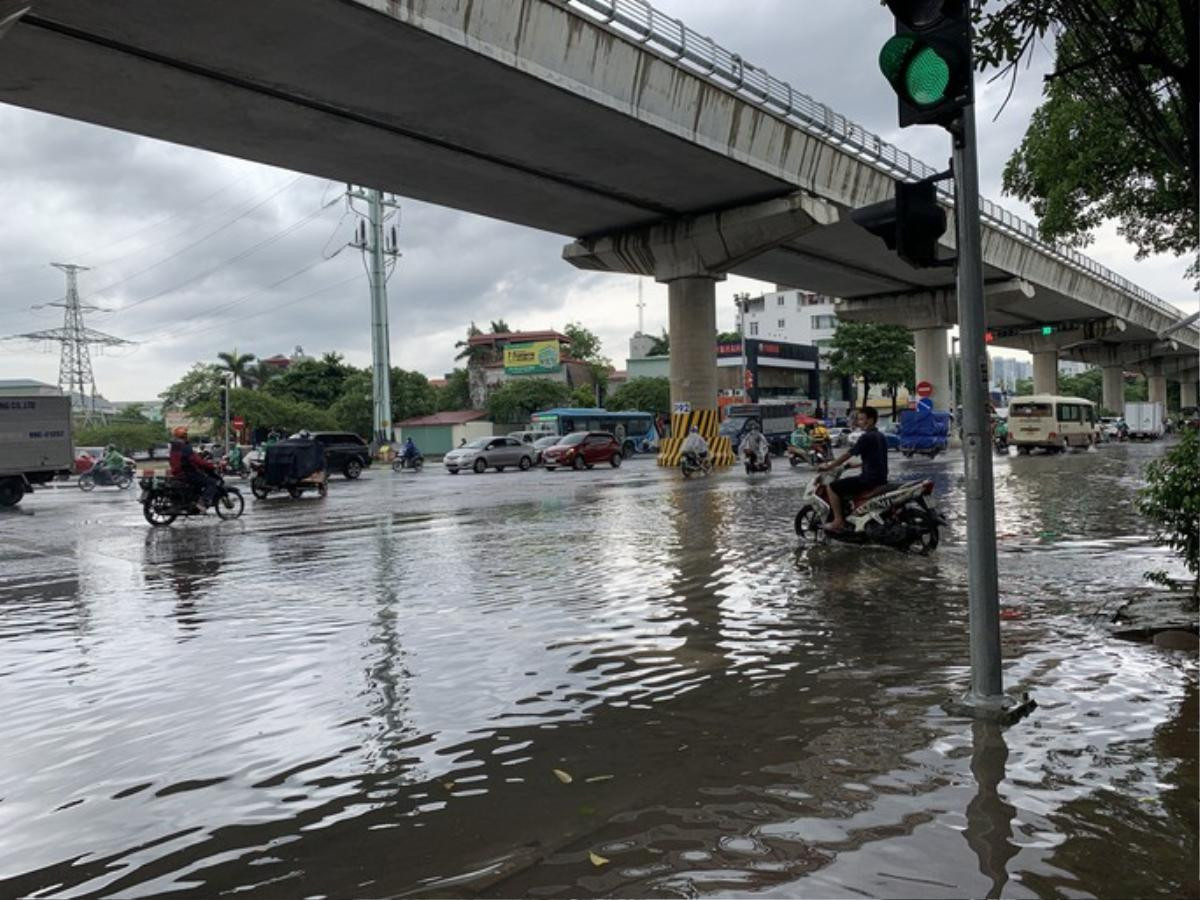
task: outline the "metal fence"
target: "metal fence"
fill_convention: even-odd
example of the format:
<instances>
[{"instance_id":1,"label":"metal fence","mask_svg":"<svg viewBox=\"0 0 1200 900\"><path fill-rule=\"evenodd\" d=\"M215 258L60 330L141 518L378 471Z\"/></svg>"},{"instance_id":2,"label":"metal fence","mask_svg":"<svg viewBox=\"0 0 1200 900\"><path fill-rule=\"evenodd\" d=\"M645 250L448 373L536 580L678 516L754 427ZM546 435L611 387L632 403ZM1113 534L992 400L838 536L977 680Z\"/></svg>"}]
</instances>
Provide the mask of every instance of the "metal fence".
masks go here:
<instances>
[{"instance_id":1,"label":"metal fence","mask_svg":"<svg viewBox=\"0 0 1200 900\"><path fill-rule=\"evenodd\" d=\"M914 181L934 175L938 171L829 108L716 44L712 39L694 32L677 19L665 15L642 0L562 0L565 6L664 56L702 78L739 94L743 99L784 118L802 130L848 152L866 164L896 178ZM981 217L985 224L1009 234L1066 265L1089 274L1171 316L1183 317L1180 310L1073 248L1041 239L1037 227L986 199L981 199ZM953 207L953 193L939 185L939 195Z\"/></svg>"}]
</instances>

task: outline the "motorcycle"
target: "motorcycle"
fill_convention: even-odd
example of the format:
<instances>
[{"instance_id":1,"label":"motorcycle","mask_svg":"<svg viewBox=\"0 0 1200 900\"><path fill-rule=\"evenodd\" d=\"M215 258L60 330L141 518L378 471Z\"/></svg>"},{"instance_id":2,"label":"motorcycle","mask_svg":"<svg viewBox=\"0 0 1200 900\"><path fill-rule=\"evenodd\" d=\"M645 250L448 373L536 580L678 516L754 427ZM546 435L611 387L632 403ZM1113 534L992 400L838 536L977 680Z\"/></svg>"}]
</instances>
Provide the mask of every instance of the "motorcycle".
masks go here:
<instances>
[{"instance_id":1,"label":"motorcycle","mask_svg":"<svg viewBox=\"0 0 1200 900\"><path fill-rule=\"evenodd\" d=\"M819 543L827 538L856 544L876 544L907 552L914 550L924 555L933 551L939 544L939 528L948 524L938 512L932 494L934 486L933 480L927 480L885 485L854 497L845 516L846 527L838 532L827 532L823 526L833 518L829 498L833 482L844 472L845 466L839 466L827 471L818 473L806 490L803 503L794 520L795 532L804 539Z\"/></svg>"},{"instance_id":2,"label":"motorcycle","mask_svg":"<svg viewBox=\"0 0 1200 900\"><path fill-rule=\"evenodd\" d=\"M700 456L693 453L683 453L680 460L680 466L682 474L685 479L697 474L710 475L713 470L713 464L711 459L707 454Z\"/></svg>"},{"instance_id":3,"label":"motorcycle","mask_svg":"<svg viewBox=\"0 0 1200 900\"><path fill-rule=\"evenodd\" d=\"M411 459L402 455L396 457L392 463L392 471L399 472L408 469L418 472L422 470L424 463L424 457L419 453Z\"/></svg>"},{"instance_id":4,"label":"motorcycle","mask_svg":"<svg viewBox=\"0 0 1200 900\"><path fill-rule=\"evenodd\" d=\"M748 475L767 472L771 471L771 461L769 453L765 454L760 460L757 454L753 451L748 450L743 452L744 465L747 476Z\"/></svg>"},{"instance_id":5,"label":"motorcycle","mask_svg":"<svg viewBox=\"0 0 1200 900\"><path fill-rule=\"evenodd\" d=\"M220 472L223 476L226 475L243 478L248 476L250 471L244 459L240 460L237 466L232 465L228 457L223 457L220 464Z\"/></svg>"},{"instance_id":6,"label":"motorcycle","mask_svg":"<svg viewBox=\"0 0 1200 900\"><path fill-rule=\"evenodd\" d=\"M176 518L202 515L206 512L198 506L199 492L196 486L182 479L159 476L148 476L139 480L144 517L153 526L169 526ZM244 510L244 500L238 489L227 485L219 478L212 506L221 520L231 520L240 517Z\"/></svg>"},{"instance_id":7,"label":"motorcycle","mask_svg":"<svg viewBox=\"0 0 1200 900\"><path fill-rule=\"evenodd\" d=\"M998 454L1007 455L1009 446L1009 442L1007 434L996 434L993 439L993 445L994 449Z\"/></svg>"},{"instance_id":8,"label":"motorcycle","mask_svg":"<svg viewBox=\"0 0 1200 900\"><path fill-rule=\"evenodd\" d=\"M114 472L104 465L95 465L86 472L80 475L78 479L78 487L85 492L90 492L98 486L114 486L121 490L126 490L132 485L133 477L133 466L127 462L120 471Z\"/></svg>"},{"instance_id":9,"label":"motorcycle","mask_svg":"<svg viewBox=\"0 0 1200 900\"><path fill-rule=\"evenodd\" d=\"M789 462L792 467L797 467L803 464L818 466L828 462L829 456L825 444L814 444L807 449L789 445L786 450Z\"/></svg>"}]
</instances>

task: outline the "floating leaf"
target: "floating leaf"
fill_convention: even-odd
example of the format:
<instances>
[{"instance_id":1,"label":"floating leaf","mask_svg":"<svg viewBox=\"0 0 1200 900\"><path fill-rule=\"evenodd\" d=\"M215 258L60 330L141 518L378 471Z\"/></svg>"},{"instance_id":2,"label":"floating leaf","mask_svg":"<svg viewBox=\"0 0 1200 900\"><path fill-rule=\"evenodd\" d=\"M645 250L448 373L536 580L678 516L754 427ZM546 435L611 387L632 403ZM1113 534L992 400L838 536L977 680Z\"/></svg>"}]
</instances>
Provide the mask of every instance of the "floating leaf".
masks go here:
<instances>
[{"instance_id":1,"label":"floating leaf","mask_svg":"<svg viewBox=\"0 0 1200 900\"><path fill-rule=\"evenodd\" d=\"M554 769L553 773L558 779L558 780L564 784L570 784L573 780L572 776L568 773L560 769Z\"/></svg>"},{"instance_id":2,"label":"floating leaf","mask_svg":"<svg viewBox=\"0 0 1200 900\"><path fill-rule=\"evenodd\" d=\"M593 865L597 867L603 866L609 863L610 860L597 854L593 851L589 851L589 858Z\"/></svg>"},{"instance_id":3,"label":"floating leaf","mask_svg":"<svg viewBox=\"0 0 1200 900\"><path fill-rule=\"evenodd\" d=\"M604 775L598 775L589 777L585 779L585 783L596 783L611 780L615 777L609 773Z\"/></svg>"},{"instance_id":4,"label":"floating leaf","mask_svg":"<svg viewBox=\"0 0 1200 900\"><path fill-rule=\"evenodd\" d=\"M442 784L444 789L448 791L452 791L455 786L455 781L449 781Z\"/></svg>"}]
</instances>

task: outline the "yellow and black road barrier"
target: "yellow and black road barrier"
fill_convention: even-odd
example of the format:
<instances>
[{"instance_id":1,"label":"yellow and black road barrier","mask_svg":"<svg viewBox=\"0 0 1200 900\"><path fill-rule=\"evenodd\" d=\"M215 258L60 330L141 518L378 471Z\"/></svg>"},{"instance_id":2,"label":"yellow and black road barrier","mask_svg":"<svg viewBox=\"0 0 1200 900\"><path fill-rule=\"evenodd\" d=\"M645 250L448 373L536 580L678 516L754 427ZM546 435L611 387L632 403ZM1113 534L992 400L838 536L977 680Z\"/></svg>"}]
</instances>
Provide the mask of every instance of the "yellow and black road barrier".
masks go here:
<instances>
[{"instance_id":1,"label":"yellow and black road barrier","mask_svg":"<svg viewBox=\"0 0 1200 900\"><path fill-rule=\"evenodd\" d=\"M671 413L671 437L661 440L657 460L659 466L678 467L680 460L680 447L689 433L692 426L696 426L698 431L708 444L710 457L716 466L732 466L736 460L729 440L719 434L720 412L716 409L690 411L686 413Z\"/></svg>"}]
</instances>

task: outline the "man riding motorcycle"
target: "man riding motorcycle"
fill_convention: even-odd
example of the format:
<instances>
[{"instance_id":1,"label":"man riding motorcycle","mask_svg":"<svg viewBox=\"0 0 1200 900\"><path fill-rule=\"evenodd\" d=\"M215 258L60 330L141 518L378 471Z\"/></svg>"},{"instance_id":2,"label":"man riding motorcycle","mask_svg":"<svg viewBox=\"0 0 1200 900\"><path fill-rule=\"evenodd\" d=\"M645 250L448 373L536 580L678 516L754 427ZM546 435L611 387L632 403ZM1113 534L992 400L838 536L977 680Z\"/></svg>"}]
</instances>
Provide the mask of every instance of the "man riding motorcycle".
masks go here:
<instances>
[{"instance_id":1,"label":"man riding motorcycle","mask_svg":"<svg viewBox=\"0 0 1200 900\"><path fill-rule=\"evenodd\" d=\"M402 449L402 454L403 458L406 462L411 463L421 455L412 438L407 436Z\"/></svg>"},{"instance_id":2,"label":"man riding motorcycle","mask_svg":"<svg viewBox=\"0 0 1200 900\"><path fill-rule=\"evenodd\" d=\"M103 460L103 464L109 476L114 479L125 469L125 458L118 450L115 445L111 444L106 447L106 452Z\"/></svg>"},{"instance_id":3,"label":"man riding motorcycle","mask_svg":"<svg viewBox=\"0 0 1200 900\"><path fill-rule=\"evenodd\" d=\"M747 433L741 443L740 450L744 460L752 465L759 465L768 457L770 450L768 441L759 429L756 422L749 422Z\"/></svg>"},{"instance_id":4,"label":"man riding motorcycle","mask_svg":"<svg viewBox=\"0 0 1200 900\"><path fill-rule=\"evenodd\" d=\"M187 482L199 493L199 504L202 509L210 506L215 496L218 485L215 465L195 452L188 440L188 429L184 426L178 426L172 431L173 439L170 444L169 464L171 477Z\"/></svg>"},{"instance_id":5,"label":"man riding motorcycle","mask_svg":"<svg viewBox=\"0 0 1200 900\"><path fill-rule=\"evenodd\" d=\"M234 442L227 455L226 460L231 471L236 472L242 471L243 467L243 457L241 449L239 445Z\"/></svg>"},{"instance_id":6,"label":"man riding motorcycle","mask_svg":"<svg viewBox=\"0 0 1200 900\"><path fill-rule=\"evenodd\" d=\"M689 433L681 445L681 453L692 458L698 466L708 455L708 447L707 443L699 431L697 426L694 425L689 429Z\"/></svg>"},{"instance_id":7,"label":"man riding motorcycle","mask_svg":"<svg viewBox=\"0 0 1200 900\"><path fill-rule=\"evenodd\" d=\"M825 471L847 463L852 457L857 456L862 461L851 466L862 465L862 475L840 478L834 482L829 493L833 519L824 527L829 531L842 531L846 525L844 511L856 495L887 483L888 470L886 437L876 428L878 413L873 407L864 407L858 412L856 424L863 429L863 433L852 447L836 459L820 467L819 471Z\"/></svg>"}]
</instances>

